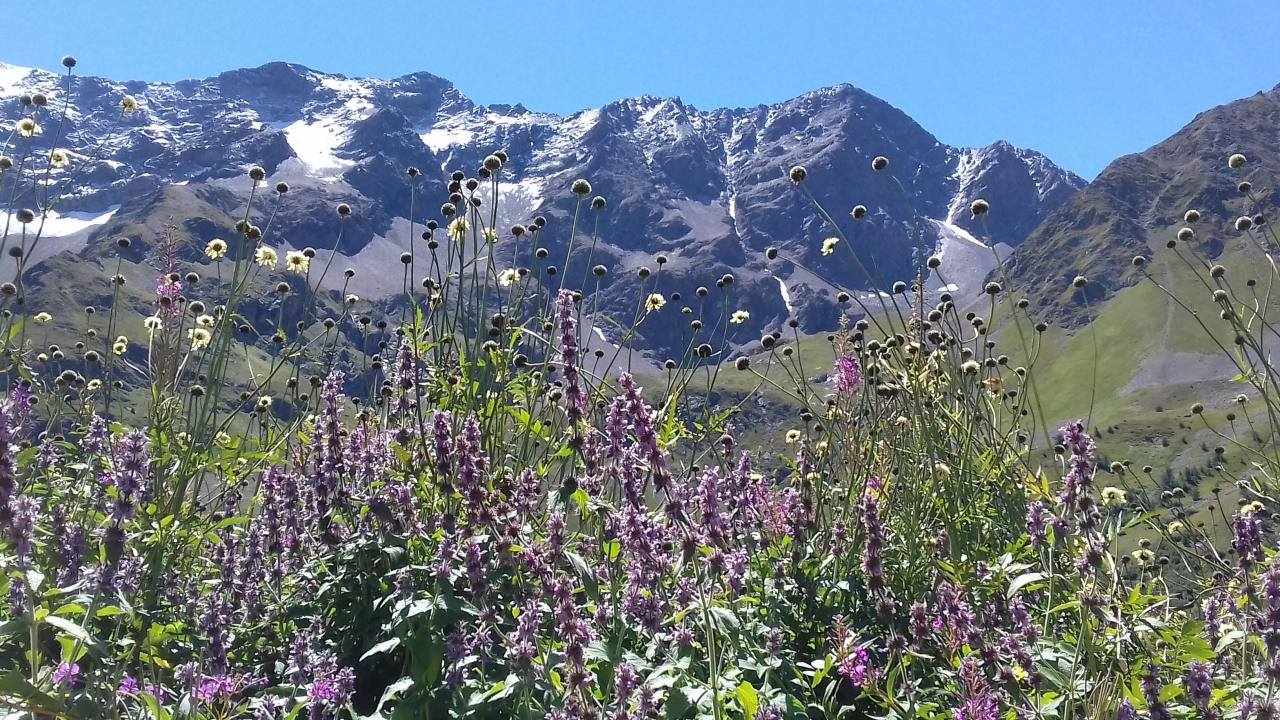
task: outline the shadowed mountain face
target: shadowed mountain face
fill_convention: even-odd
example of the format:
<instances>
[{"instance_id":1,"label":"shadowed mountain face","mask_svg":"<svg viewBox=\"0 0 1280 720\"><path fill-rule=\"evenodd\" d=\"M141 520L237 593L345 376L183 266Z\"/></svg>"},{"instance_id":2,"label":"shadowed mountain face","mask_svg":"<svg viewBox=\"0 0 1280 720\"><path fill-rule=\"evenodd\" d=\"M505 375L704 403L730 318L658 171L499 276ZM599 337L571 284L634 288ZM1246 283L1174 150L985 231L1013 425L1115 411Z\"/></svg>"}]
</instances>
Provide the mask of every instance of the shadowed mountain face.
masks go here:
<instances>
[{"instance_id":1,"label":"shadowed mountain face","mask_svg":"<svg viewBox=\"0 0 1280 720\"><path fill-rule=\"evenodd\" d=\"M391 80L350 79L281 62L204 79L156 85L79 76L73 80L70 109L62 121L65 78L0 64L0 117L18 118L22 93L42 92L51 99L36 147L47 151L53 138L71 153L71 166L57 175L60 200L47 224L42 259L54 253L93 254L123 233L145 248L171 216L194 254L213 236L230 236L251 188L244 169L256 163L268 171L267 189L282 180L291 186L270 223L271 242L283 248L316 247L324 258L337 237L336 203L347 202L356 211L342 233L337 264L357 270L351 288L366 298L394 300L403 287L402 251L427 252L411 227L439 217L449 171L474 173L486 155L503 148L510 160L501 172L497 253L500 266L531 265L531 250L504 229L540 214L550 220L539 241L551 251L548 263L562 264L575 214L570 182L585 177L608 202L602 211L584 210L578 221L578 251L566 271L571 285L579 283L597 262L609 268L599 307L628 324L642 292L680 292L685 304L727 272L736 277L726 297L712 293L705 314L745 308L752 316L729 340L744 343L795 318L804 332L832 329L838 312L828 279L850 290L873 290L912 276L923 254L942 254L942 268L929 285L973 295L999 255L1018 245L1048 216L1073 198L1084 183L1040 154L1001 143L974 150L947 147L893 106L848 85L825 88L777 105L703 111L673 99L639 97L563 117L530 111L519 105L478 106L443 79L423 72ZM810 171L807 185L849 238L870 278L842 252L823 258L820 245L835 232L787 178L788 168L799 163ZM671 321L642 326L642 345L659 357L685 346L689 331L670 307ZM985 226L971 219L968 204L981 196L993 207ZM636 275L660 253L668 257L654 281ZM140 111L123 115L118 105L126 93L138 98ZM880 154L890 159L889 171L873 173L870 160ZM412 194L405 170L411 165L423 169ZM765 261L768 246L798 263ZM40 198L28 191L14 205L38 207ZM849 214L855 203L868 207L866 218L856 222ZM256 203L264 223L277 199ZM609 324L596 326L614 341Z\"/></svg>"}]
</instances>

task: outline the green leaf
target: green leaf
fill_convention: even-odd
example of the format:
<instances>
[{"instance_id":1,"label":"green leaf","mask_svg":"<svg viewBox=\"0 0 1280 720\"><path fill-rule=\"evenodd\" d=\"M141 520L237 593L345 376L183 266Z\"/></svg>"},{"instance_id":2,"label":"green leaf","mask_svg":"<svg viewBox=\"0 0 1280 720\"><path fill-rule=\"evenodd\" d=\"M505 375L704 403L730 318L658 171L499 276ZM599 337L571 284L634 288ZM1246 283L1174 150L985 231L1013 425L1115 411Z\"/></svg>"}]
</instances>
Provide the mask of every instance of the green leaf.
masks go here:
<instances>
[{"instance_id":1,"label":"green leaf","mask_svg":"<svg viewBox=\"0 0 1280 720\"><path fill-rule=\"evenodd\" d=\"M62 714L64 709L61 703L32 685L18 670L10 670L0 674L0 697L11 698L16 698L25 706L31 709L43 711L56 715Z\"/></svg>"},{"instance_id":2,"label":"green leaf","mask_svg":"<svg viewBox=\"0 0 1280 720\"><path fill-rule=\"evenodd\" d=\"M79 641L96 656L100 656L104 653L98 641L94 638L82 627L64 618L55 615L51 615L44 618L44 622L54 627L73 638Z\"/></svg>"},{"instance_id":3,"label":"green leaf","mask_svg":"<svg viewBox=\"0 0 1280 720\"><path fill-rule=\"evenodd\" d=\"M756 691L750 683L744 681L738 685L735 693L740 707L741 707L747 720L754 720L759 707L759 699Z\"/></svg>"},{"instance_id":4,"label":"green leaf","mask_svg":"<svg viewBox=\"0 0 1280 720\"><path fill-rule=\"evenodd\" d=\"M1010 582L1007 592L1007 597L1012 598L1020 590L1034 583L1038 583L1048 577L1044 572L1031 572L1022 574Z\"/></svg>"},{"instance_id":5,"label":"green leaf","mask_svg":"<svg viewBox=\"0 0 1280 720\"><path fill-rule=\"evenodd\" d=\"M359 659L361 661L365 660L373 656L387 652L399 646L400 644L400 638L394 637L376 644L363 654Z\"/></svg>"}]
</instances>

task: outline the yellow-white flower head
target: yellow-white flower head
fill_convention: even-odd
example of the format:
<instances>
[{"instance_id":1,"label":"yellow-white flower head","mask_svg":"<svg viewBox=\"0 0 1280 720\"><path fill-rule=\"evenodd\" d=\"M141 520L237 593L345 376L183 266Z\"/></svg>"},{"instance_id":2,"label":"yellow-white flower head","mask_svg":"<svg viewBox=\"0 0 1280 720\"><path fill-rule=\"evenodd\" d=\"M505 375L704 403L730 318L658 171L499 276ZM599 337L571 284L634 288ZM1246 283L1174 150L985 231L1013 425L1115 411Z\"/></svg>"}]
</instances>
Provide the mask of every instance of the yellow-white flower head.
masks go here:
<instances>
[{"instance_id":1,"label":"yellow-white flower head","mask_svg":"<svg viewBox=\"0 0 1280 720\"><path fill-rule=\"evenodd\" d=\"M205 252L206 256L213 260L220 260L228 253L228 245L224 240L215 238L206 245Z\"/></svg>"},{"instance_id":2,"label":"yellow-white flower head","mask_svg":"<svg viewBox=\"0 0 1280 720\"><path fill-rule=\"evenodd\" d=\"M120 103L121 110L126 113L132 113L138 111L138 102L132 95L125 95L122 99Z\"/></svg>"},{"instance_id":3,"label":"yellow-white flower head","mask_svg":"<svg viewBox=\"0 0 1280 720\"><path fill-rule=\"evenodd\" d=\"M46 324L53 319L51 314L47 312L41 312L36 314L33 318L34 322L40 325Z\"/></svg>"},{"instance_id":4,"label":"yellow-white flower head","mask_svg":"<svg viewBox=\"0 0 1280 720\"><path fill-rule=\"evenodd\" d=\"M349 305L353 305L359 301L359 296L355 294L347 294L345 297L345 302Z\"/></svg>"},{"instance_id":5,"label":"yellow-white flower head","mask_svg":"<svg viewBox=\"0 0 1280 720\"><path fill-rule=\"evenodd\" d=\"M198 351L208 346L211 340L211 333L207 328L197 327L188 330L188 337L191 342L191 350Z\"/></svg>"},{"instance_id":6,"label":"yellow-white flower head","mask_svg":"<svg viewBox=\"0 0 1280 720\"><path fill-rule=\"evenodd\" d=\"M1150 549L1141 548L1131 553L1131 556L1139 567L1147 567L1153 564L1155 560L1155 555Z\"/></svg>"},{"instance_id":7,"label":"yellow-white flower head","mask_svg":"<svg viewBox=\"0 0 1280 720\"><path fill-rule=\"evenodd\" d=\"M788 444L793 444L799 441L801 437L800 431L795 429L787 431L783 440Z\"/></svg>"},{"instance_id":8,"label":"yellow-white flower head","mask_svg":"<svg viewBox=\"0 0 1280 720\"><path fill-rule=\"evenodd\" d=\"M730 323L735 324L741 324L747 321L750 317L749 311L743 310L736 310L731 316Z\"/></svg>"},{"instance_id":9,"label":"yellow-white flower head","mask_svg":"<svg viewBox=\"0 0 1280 720\"><path fill-rule=\"evenodd\" d=\"M144 319L144 327L148 330L149 334L159 330L163 327L163 319L157 316L150 316Z\"/></svg>"},{"instance_id":10,"label":"yellow-white flower head","mask_svg":"<svg viewBox=\"0 0 1280 720\"><path fill-rule=\"evenodd\" d=\"M291 251L286 254L285 269L301 274L306 273L309 268L310 259L301 251Z\"/></svg>"},{"instance_id":11,"label":"yellow-white flower head","mask_svg":"<svg viewBox=\"0 0 1280 720\"><path fill-rule=\"evenodd\" d=\"M497 241L497 235L496 231L492 228L486 228L483 232L483 236L488 243L493 243Z\"/></svg>"},{"instance_id":12,"label":"yellow-white flower head","mask_svg":"<svg viewBox=\"0 0 1280 720\"><path fill-rule=\"evenodd\" d=\"M40 127L33 118L21 118L16 125L16 133L23 137L30 138L39 135L42 131Z\"/></svg>"},{"instance_id":13,"label":"yellow-white flower head","mask_svg":"<svg viewBox=\"0 0 1280 720\"><path fill-rule=\"evenodd\" d=\"M219 446L226 447L230 445L232 441L232 439L230 435L224 431L219 431L215 436L215 441Z\"/></svg>"},{"instance_id":14,"label":"yellow-white flower head","mask_svg":"<svg viewBox=\"0 0 1280 720\"><path fill-rule=\"evenodd\" d=\"M273 248L262 246L255 251L255 262L259 265L265 267L274 268L278 262L278 254Z\"/></svg>"},{"instance_id":15,"label":"yellow-white flower head","mask_svg":"<svg viewBox=\"0 0 1280 720\"><path fill-rule=\"evenodd\" d=\"M196 324L201 327L210 328L214 326L216 322L213 316L206 314L199 315L196 320Z\"/></svg>"},{"instance_id":16,"label":"yellow-white flower head","mask_svg":"<svg viewBox=\"0 0 1280 720\"><path fill-rule=\"evenodd\" d=\"M518 271L514 268L510 268L501 272L498 277L498 282L500 286L507 287L515 283L519 276Z\"/></svg>"},{"instance_id":17,"label":"yellow-white flower head","mask_svg":"<svg viewBox=\"0 0 1280 720\"><path fill-rule=\"evenodd\" d=\"M660 310L666 303L665 297L660 293L654 293L650 294L646 300L645 305L646 312Z\"/></svg>"},{"instance_id":18,"label":"yellow-white flower head","mask_svg":"<svg viewBox=\"0 0 1280 720\"><path fill-rule=\"evenodd\" d=\"M49 163L52 168L64 168L68 166L70 161L69 157L65 151L58 149L53 149L49 155Z\"/></svg>"},{"instance_id":19,"label":"yellow-white flower head","mask_svg":"<svg viewBox=\"0 0 1280 720\"><path fill-rule=\"evenodd\" d=\"M467 221L463 218L456 218L448 226L447 231L450 238L455 241L460 241L464 239L467 233L469 227Z\"/></svg>"},{"instance_id":20,"label":"yellow-white flower head","mask_svg":"<svg viewBox=\"0 0 1280 720\"><path fill-rule=\"evenodd\" d=\"M1127 493L1122 489L1112 486L1107 486L1101 490L1101 498L1103 506L1109 507L1122 505L1127 502Z\"/></svg>"},{"instance_id":21,"label":"yellow-white flower head","mask_svg":"<svg viewBox=\"0 0 1280 720\"><path fill-rule=\"evenodd\" d=\"M839 243L839 238L831 237L823 241L821 253L825 256L832 254Z\"/></svg>"}]
</instances>

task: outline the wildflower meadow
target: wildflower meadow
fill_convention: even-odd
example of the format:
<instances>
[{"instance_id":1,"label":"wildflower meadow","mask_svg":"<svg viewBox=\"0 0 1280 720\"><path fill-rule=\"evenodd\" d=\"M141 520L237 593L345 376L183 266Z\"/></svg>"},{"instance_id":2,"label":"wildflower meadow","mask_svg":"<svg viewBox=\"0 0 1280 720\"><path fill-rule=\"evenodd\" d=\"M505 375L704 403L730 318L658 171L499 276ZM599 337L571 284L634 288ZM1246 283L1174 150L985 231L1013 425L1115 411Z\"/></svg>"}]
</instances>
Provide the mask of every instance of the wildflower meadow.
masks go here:
<instances>
[{"instance_id":1,"label":"wildflower meadow","mask_svg":"<svg viewBox=\"0 0 1280 720\"><path fill-rule=\"evenodd\" d=\"M1195 207L1170 221L1167 254L1190 267L1221 319L1192 310L1180 290L1161 286L1190 328L1225 322L1232 331L1218 346L1238 370L1239 397L1227 426L1205 422L1228 452L1249 461L1199 510L1155 481L1162 469L1100 460L1089 418L1050 418L1041 409L1047 395L1088 390L1037 385L1046 322L997 268L977 298L926 291L926 273L946 278L947 260L918 253L914 277L884 278L859 267L873 291L837 286L843 314L831 336L801 335L794 323L736 350L733 333L750 315L736 301L733 275L694 290L669 286L660 256L647 266L617 347L592 340L610 268L593 257L596 219L612 209L585 177L560 190L577 204L568 223L534 216L513 227L497 227L506 151L451 173L446 198L419 191L425 170L402 168L412 249L384 270L404 283L395 303L372 303L353 292L336 248L357 207L332 206L333 252L284 249L272 234L272 217L300 194L254 165L235 181L250 192L239 222L196 247L179 225L147 240L151 283L140 291L123 273L101 278L88 307L38 307L27 298L27 266L76 160L60 148L76 60L65 58L67 97L27 97L0 134L0 249L7 261L0 291L0 718L140 719L516 718L574 720L851 718L989 720L1271 720L1280 701L1280 572L1270 520L1280 479L1280 375L1272 364L1276 235L1243 155L1221 158L1242 180L1237 234L1257 249L1256 281L1246 286L1201 251ZM810 191L825 178L796 165L786 187L829 221L813 276L860 260L830 213L868 214L853 196L845 209L824 207ZM631 338L656 323L688 326L684 354L627 372ZM756 432L749 409L762 394L785 399L786 432ZM874 159L875 181L897 184L893 156ZM968 210L979 221L1002 209L974 196ZM74 335L50 336L51 320L74 317ZM511 266L489 251L499 241L516 243ZM570 262L592 268L583 284L568 282ZM125 237L107 240L122 259L138 249ZM149 306L143 315L121 298L141 291ZM567 239L568 257L549 252L548 236ZM770 248L769 264L802 262ZM1080 276L1063 294L1084 293L1090 280ZM124 96L121 115L138 111L139 100Z\"/></svg>"}]
</instances>

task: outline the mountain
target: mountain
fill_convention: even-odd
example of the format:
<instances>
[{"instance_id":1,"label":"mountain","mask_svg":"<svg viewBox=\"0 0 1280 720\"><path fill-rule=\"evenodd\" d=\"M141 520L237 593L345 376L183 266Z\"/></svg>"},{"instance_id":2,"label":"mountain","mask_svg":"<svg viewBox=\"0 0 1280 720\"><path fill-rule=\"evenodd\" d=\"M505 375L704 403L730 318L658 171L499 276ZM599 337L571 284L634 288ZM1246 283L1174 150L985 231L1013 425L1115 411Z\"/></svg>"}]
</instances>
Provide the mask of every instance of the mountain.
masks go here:
<instances>
[{"instance_id":1,"label":"mountain","mask_svg":"<svg viewBox=\"0 0 1280 720\"><path fill-rule=\"evenodd\" d=\"M1004 266L1017 297L1029 297L1035 315L1051 322L1042 340L1037 376L1040 387L1054 390L1045 394L1045 414L1052 420L1091 416L1099 427L1111 428L1100 441L1136 460L1161 463L1177 457L1174 467L1216 466L1221 461L1209 450L1222 440L1204 428L1207 422L1249 444L1262 442L1227 421L1238 393L1252 394L1249 385L1228 380L1240 372L1222 348L1233 348L1234 334L1204 280L1208 264L1224 266L1224 282L1247 298L1250 280L1258 282L1257 305L1269 300L1272 319L1280 304L1268 291L1272 269L1261 245L1269 241L1255 230L1256 241L1234 227L1238 217L1262 215L1266 223L1280 201L1280 154L1280 91L1279 87L1202 112L1172 136L1142 152L1117 158L1095 180L1049 215L1013 252ZM1245 168L1229 169L1228 158L1237 152L1249 158ZM1200 418L1193 417L1187 408L1197 401L1207 408ZM1077 274L1089 280L1083 292L1070 289ZM1237 189L1241 181L1251 182L1252 202ZM1178 241L1179 230L1190 226L1195 238ZM1197 223L1183 221L1188 209L1200 213ZM1137 255L1145 257L1144 274L1132 262Z\"/></svg>"},{"instance_id":2,"label":"mountain","mask_svg":"<svg viewBox=\"0 0 1280 720\"><path fill-rule=\"evenodd\" d=\"M339 265L357 270L348 288L369 299L393 302L403 286L399 254L416 241L408 230L438 216L450 171L474 172L487 154L502 148L510 157L501 174L500 229L542 215L550 221L540 240L557 264L565 257L575 205L569 183L584 177L609 204L578 224L584 245L598 227L599 241L561 270L574 285L598 262L610 268L598 299L603 312L629 323L638 296L654 288L636 272L666 254L656 289L693 299L693 289L733 272L731 309L749 309L751 318L732 338L744 344L794 317L805 332L830 330L838 316L833 291L809 270L763 258L768 246L850 289L872 291L912 277L917 247L944 258L929 286L974 295L999 256L1020 245L1044 219L1073 199L1084 182L1037 153L1000 142L977 150L946 146L895 107L848 84L822 89L776 105L702 111L675 98L635 97L565 116L536 112L519 105L478 105L446 80L424 72L393 79L347 78L282 62L169 84L74 77L65 125L60 120L66 78L50 73L0 64L0 117L18 118L20 95L41 92L50 99L40 143L58 136L71 157L71 167L55 175L61 199L45 224L45 239L34 257L36 285L85 260L104 262L111 237L129 236L140 259L153 247L162 225L172 219L193 263L209 238L230 235L251 187L244 170L257 163L268 172L268 189L281 180L292 187L270 219L274 243L284 248L314 247L324 262L338 234L334 206L343 201L355 209L337 247ZM786 177L796 163L808 168L807 186L832 214L873 276L821 255L821 243L834 232ZM649 323L640 345L658 358L684 348L688 331L679 323ZM495 249L501 265L528 262L515 238L502 231ZM993 206L986 228L971 219L968 204L981 196ZM870 168L874 156L889 157L893 179ZM140 111L123 115L118 104L127 93L138 100ZM412 201L405 169L423 169ZM855 203L869 208L862 222L849 217ZM38 206L38 198L27 192L13 206ZM597 322L599 335L616 341L610 323Z\"/></svg>"}]
</instances>

